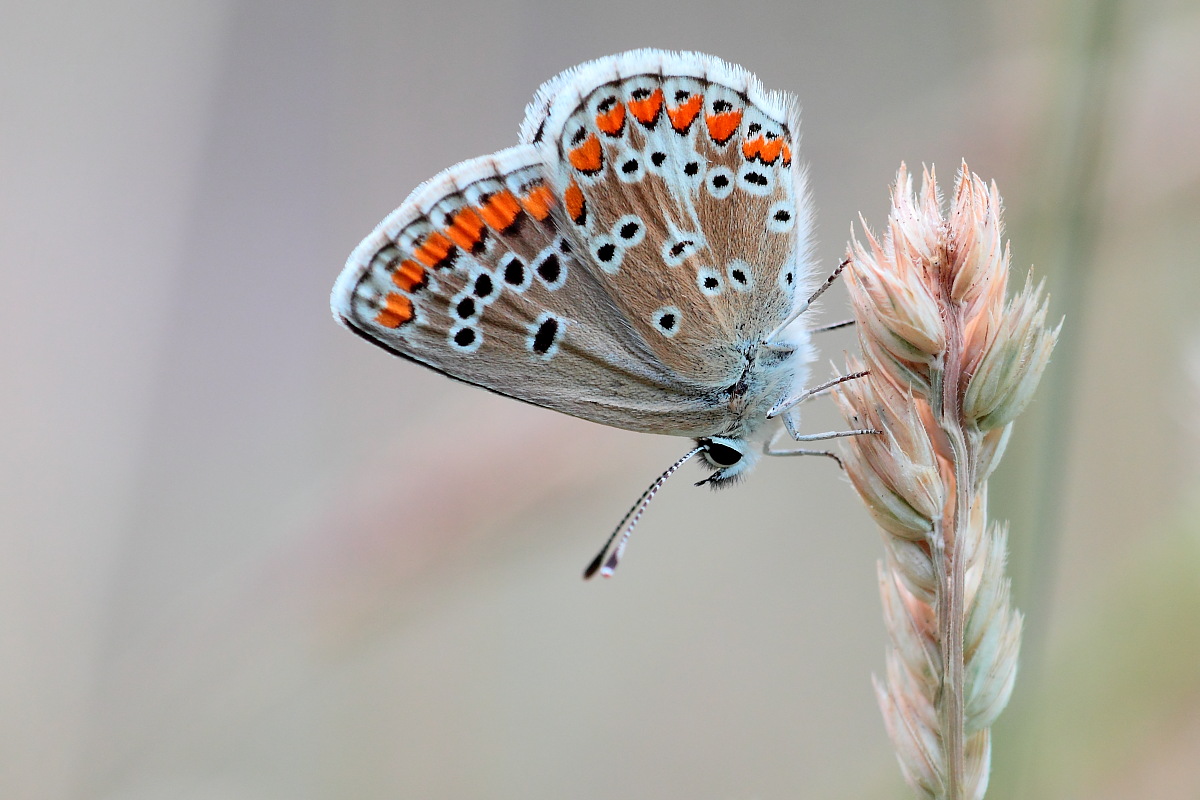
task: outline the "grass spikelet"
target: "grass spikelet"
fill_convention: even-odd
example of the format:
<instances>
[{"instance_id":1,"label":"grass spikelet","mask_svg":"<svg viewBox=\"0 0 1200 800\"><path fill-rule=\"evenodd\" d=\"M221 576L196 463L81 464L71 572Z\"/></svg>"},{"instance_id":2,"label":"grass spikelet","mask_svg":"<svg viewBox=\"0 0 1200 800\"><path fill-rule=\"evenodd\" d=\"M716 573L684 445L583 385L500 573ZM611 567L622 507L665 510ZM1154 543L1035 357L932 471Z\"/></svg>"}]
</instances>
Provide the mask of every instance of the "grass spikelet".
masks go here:
<instances>
[{"instance_id":1,"label":"grass spikelet","mask_svg":"<svg viewBox=\"0 0 1200 800\"><path fill-rule=\"evenodd\" d=\"M843 416L855 428L878 428L884 435L855 437L846 445L845 466L853 484L884 536L885 556L879 567L880 588L890 641L885 679L874 681L879 702L905 778L921 798L977 800L986 793L990 760L990 728L1008 700L1015 682L1022 618L1011 606L1005 567L1007 529L986 519L987 479L1004 451L1013 420L1027 406L1057 340L1058 328L1048 329L1042 289L1029 279L1017 295L1006 302L1010 257L1002 238L1001 200L996 188L968 172L965 163L957 175L949 215L942 213L942 198L932 171L926 171L918 194L904 165L899 170L885 235L851 240L847 284L855 312L864 363L851 362L850 371L869 370L868 378L839 385L834 393Z\"/></svg>"}]
</instances>

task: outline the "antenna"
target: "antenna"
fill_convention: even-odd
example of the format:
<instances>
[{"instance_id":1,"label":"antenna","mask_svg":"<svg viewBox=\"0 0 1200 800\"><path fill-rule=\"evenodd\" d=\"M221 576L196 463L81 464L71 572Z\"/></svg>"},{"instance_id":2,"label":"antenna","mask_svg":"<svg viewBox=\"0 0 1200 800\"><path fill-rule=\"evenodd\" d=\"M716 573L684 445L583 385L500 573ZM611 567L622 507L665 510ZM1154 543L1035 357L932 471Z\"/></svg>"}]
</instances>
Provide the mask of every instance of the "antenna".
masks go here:
<instances>
[{"instance_id":1,"label":"antenna","mask_svg":"<svg viewBox=\"0 0 1200 800\"><path fill-rule=\"evenodd\" d=\"M671 475L690 459L705 449L706 445L699 445L680 458L646 489L638 500L622 519L608 538L600 551L584 571L583 576L585 580L594 576L598 571L605 577L611 577L627 544L629 537L644 511L657 492ZM616 546L612 547L615 540Z\"/></svg>"}]
</instances>

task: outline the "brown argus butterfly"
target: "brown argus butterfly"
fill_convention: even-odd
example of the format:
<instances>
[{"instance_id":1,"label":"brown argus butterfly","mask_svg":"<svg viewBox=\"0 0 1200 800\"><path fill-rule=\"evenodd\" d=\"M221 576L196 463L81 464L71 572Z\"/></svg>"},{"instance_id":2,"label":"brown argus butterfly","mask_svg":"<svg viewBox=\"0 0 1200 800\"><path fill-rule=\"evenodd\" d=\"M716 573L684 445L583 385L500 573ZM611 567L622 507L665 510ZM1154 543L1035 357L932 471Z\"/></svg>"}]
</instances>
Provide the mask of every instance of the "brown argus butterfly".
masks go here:
<instances>
[{"instance_id":1,"label":"brown argus butterfly","mask_svg":"<svg viewBox=\"0 0 1200 800\"><path fill-rule=\"evenodd\" d=\"M708 55L645 49L602 58L570 69L543 85L527 110L518 145L455 165L422 184L354 250L333 289L331 307L339 323L390 352L491 391L603 424L636 431L692 437L697 444L646 490L584 574L611 574L637 519L665 479L697 454L713 472L702 482L719 487L747 473L761 455L833 454L828 452L778 449L779 416L795 441L812 441L868 431L799 434L797 404L856 374L808 388L809 365L816 356L802 314L838 273L816 288L809 250L812 221L804 169L794 161L800 119L793 98L765 90L752 73Z\"/></svg>"}]
</instances>

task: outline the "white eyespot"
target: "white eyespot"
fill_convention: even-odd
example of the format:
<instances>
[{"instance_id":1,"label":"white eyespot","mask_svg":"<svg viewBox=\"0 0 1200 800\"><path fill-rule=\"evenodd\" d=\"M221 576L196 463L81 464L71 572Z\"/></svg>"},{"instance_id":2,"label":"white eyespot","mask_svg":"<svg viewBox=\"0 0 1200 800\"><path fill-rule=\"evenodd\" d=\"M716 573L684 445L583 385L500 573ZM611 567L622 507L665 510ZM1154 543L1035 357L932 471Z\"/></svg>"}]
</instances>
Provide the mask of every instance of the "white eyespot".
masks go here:
<instances>
[{"instance_id":1,"label":"white eyespot","mask_svg":"<svg viewBox=\"0 0 1200 800\"><path fill-rule=\"evenodd\" d=\"M565 325L565 321L547 312L543 312L533 323L526 327L529 333L525 342L527 350L535 356L548 361L558 352L560 339Z\"/></svg>"},{"instance_id":2,"label":"white eyespot","mask_svg":"<svg viewBox=\"0 0 1200 800\"><path fill-rule=\"evenodd\" d=\"M499 258L495 276L503 283L503 289L520 294L526 291L532 283L533 272L529 265L520 257L510 251Z\"/></svg>"},{"instance_id":3,"label":"white eyespot","mask_svg":"<svg viewBox=\"0 0 1200 800\"><path fill-rule=\"evenodd\" d=\"M671 152L655 140L648 142L644 154L645 158L643 164L647 172L657 175L664 175L672 166L673 162Z\"/></svg>"},{"instance_id":4,"label":"white eyespot","mask_svg":"<svg viewBox=\"0 0 1200 800\"><path fill-rule=\"evenodd\" d=\"M567 276L568 257L560 254L554 247L550 246L542 250L531 264L531 269L541 282L550 290L556 290L564 284Z\"/></svg>"},{"instance_id":5,"label":"white eyespot","mask_svg":"<svg viewBox=\"0 0 1200 800\"><path fill-rule=\"evenodd\" d=\"M621 151L613 160L612 169L621 181L628 183L635 183L639 181L645 176L646 170L643 153L628 148Z\"/></svg>"},{"instance_id":6,"label":"white eyespot","mask_svg":"<svg viewBox=\"0 0 1200 800\"><path fill-rule=\"evenodd\" d=\"M681 158L679 169L673 172L676 176L681 177L684 186L691 191L697 190L705 180L707 169L707 160L692 150L686 150Z\"/></svg>"},{"instance_id":7,"label":"white eyespot","mask_svg":"<svg viewBox=\"0 0 1200 800\"><path fill-rule=\"evenodd\" d=\"M716 166L709 170L705 178L705 185L710 195L716 199L725 199L731 194L734 188L734 175L728 167L722 166Z\"/></svg>"},{"instance_id":8,"label":"white eyespot","mask_svg":"<svg viewBox=\"0 0 1200 800\"><path fill-rule=\"evenodd\" d=\"M476 327L466 324L461 324L450 329L448 336L448 342L453 349L462 353L473 353L481 347L483 340L481 331Z\"/></svg>"},{"instance_id":9,"label":"white eyespot","mask_svg":"<svg viewBox=\"0 0 1200 800\"><path fill-rule=\"evenodd\" d=\"M628 214L619 218L613 225L611 231L611 237L623 247L627 248L637 246L646 238L646 225L640 216L633 214Z\"/></svg>"},{"instance_id":10,"label":"white eyespot","mask_svg":"<svg viewBox=\"0 0 1200 800\"><path fill-rule=\"evenodd\" d=\"M773 193L775 184L774 170L753 162L742 163L738 173L737 181L739 189L748 194L759 196L768 196Z\"/></svg>"},{"instance_id":11,"label":"white eyespot","mask_svg":"<svg viewBox=\"0 0 1200 800\"><path fill-rule=\"evenodd\" d=\"M654 327L659 333L668 338L675 336L681 324L681 312L676 306L666 306L658 309L651 314L651 322Z\"/></svg>"},{"instance_id":12,"label":"white eyespot","mask_svg":"<svg viewBox=\"0 0 1200 800\"><path fill-rule=\"evenodd\" d=\"M788 261L780 271L778 278L778 284L780 288L786 296L793 296L797 288L797 278L795 265L792 261Z\"/></svg>"},{"instance_id":13,"label":"white eyespot","mask_svg":"<svg viewBox=\"0 0 1200 800\"><path fill-rule=\"evenodd\" d=\"M699 234L689 233L681 233L676 236L667 240L664 244L662 250L662 257L665 264L669 267L679 266L690 256L700 249L701 238Z\"/></svg>"},{"instance_id":14,"label":"white eyespot","mask_svg":"<svg viewBox=\"0 0 1200 800\"><path fill-rule=\"evenodd\" d=\"M754 286L754 278L753 269L746 261L739 259L732 259L727 266L727 272L730 285L737 291L741 292L750 291Z\"/></svg>"},{"instance_id":15,"label":"white eyespot","mask_svg":"<svg viewBox=\"0 0 1200 800\"><path fill-rule=\"evenodd\" d=\"M593 238L590 243L592 259L596 262L605 273L616 274L619 270L624 254L624 248L613 237L602 235Z\"/></svg>"},{"instance_id":16,"label":"white eyespot","mask_svg":"<svg viewBox=\"0 0 1200 800\"><path fill-rule=\"evenodd\" d=\"M767 218L767 229L772 232L781 233L789 231L795 226L795 212L794 203L787 200L781 200L773 204L768 211Z\"/></svg>"},{"instance_id":17,"label":"white eyespot","mask_svg":"<svg viewBox=\"0 0 1200 800\"><path fill-rule=\"evenodd\" d=\"M698 268L697 273L697 286L704 295L711 297L721 295L725 288L725 282L721 274L711 267L703 266Z\"/></svg>"}]
</instances>

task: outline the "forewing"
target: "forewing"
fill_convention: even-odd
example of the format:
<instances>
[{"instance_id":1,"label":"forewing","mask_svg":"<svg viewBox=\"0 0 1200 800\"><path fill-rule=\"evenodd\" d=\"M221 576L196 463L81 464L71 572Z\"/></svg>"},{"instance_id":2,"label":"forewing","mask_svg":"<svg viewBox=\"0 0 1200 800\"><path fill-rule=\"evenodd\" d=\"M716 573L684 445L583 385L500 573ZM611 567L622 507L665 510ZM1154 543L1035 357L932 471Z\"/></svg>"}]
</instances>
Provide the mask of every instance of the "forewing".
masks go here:
<instances>
[{"instance_id":1,"label":"forewing","mask_svg":"<svg viewBox=\"0 0 1200 800\"><path fill-rule=\"evenodd\" d=\"M541 147L522 145L452 167L421 186L354 251L334 288L331 303L335 317L353 331L393 353L422 363L453 377L516 398L606 424L633 430L697 436L719 428L723 411L707 387L680 379L647 347L642 335L625 321L623 307L577 252L577 239L561 232L567 224L561 201L544 178Z\"/></svg>"},{"instance_id":2,"label":"forewing","mask_svg":"<svg viewBox=\"0 0 1200 800\"><path fill-rule=\"evenodd\" d=\"M745 353L757 345L788 315L802 285L809 283L808 246L811 221L804 172L793 160L799 123L792 99L765 91L752 74L709 56L645 49L586 63L548 82L534 99L522 129L522 140L545 147L546 174L568 220L567 227L617 307L660 361L670 366L678 379L714 386L732 383L745 367Z\"/></svg>"}]
</instances>

